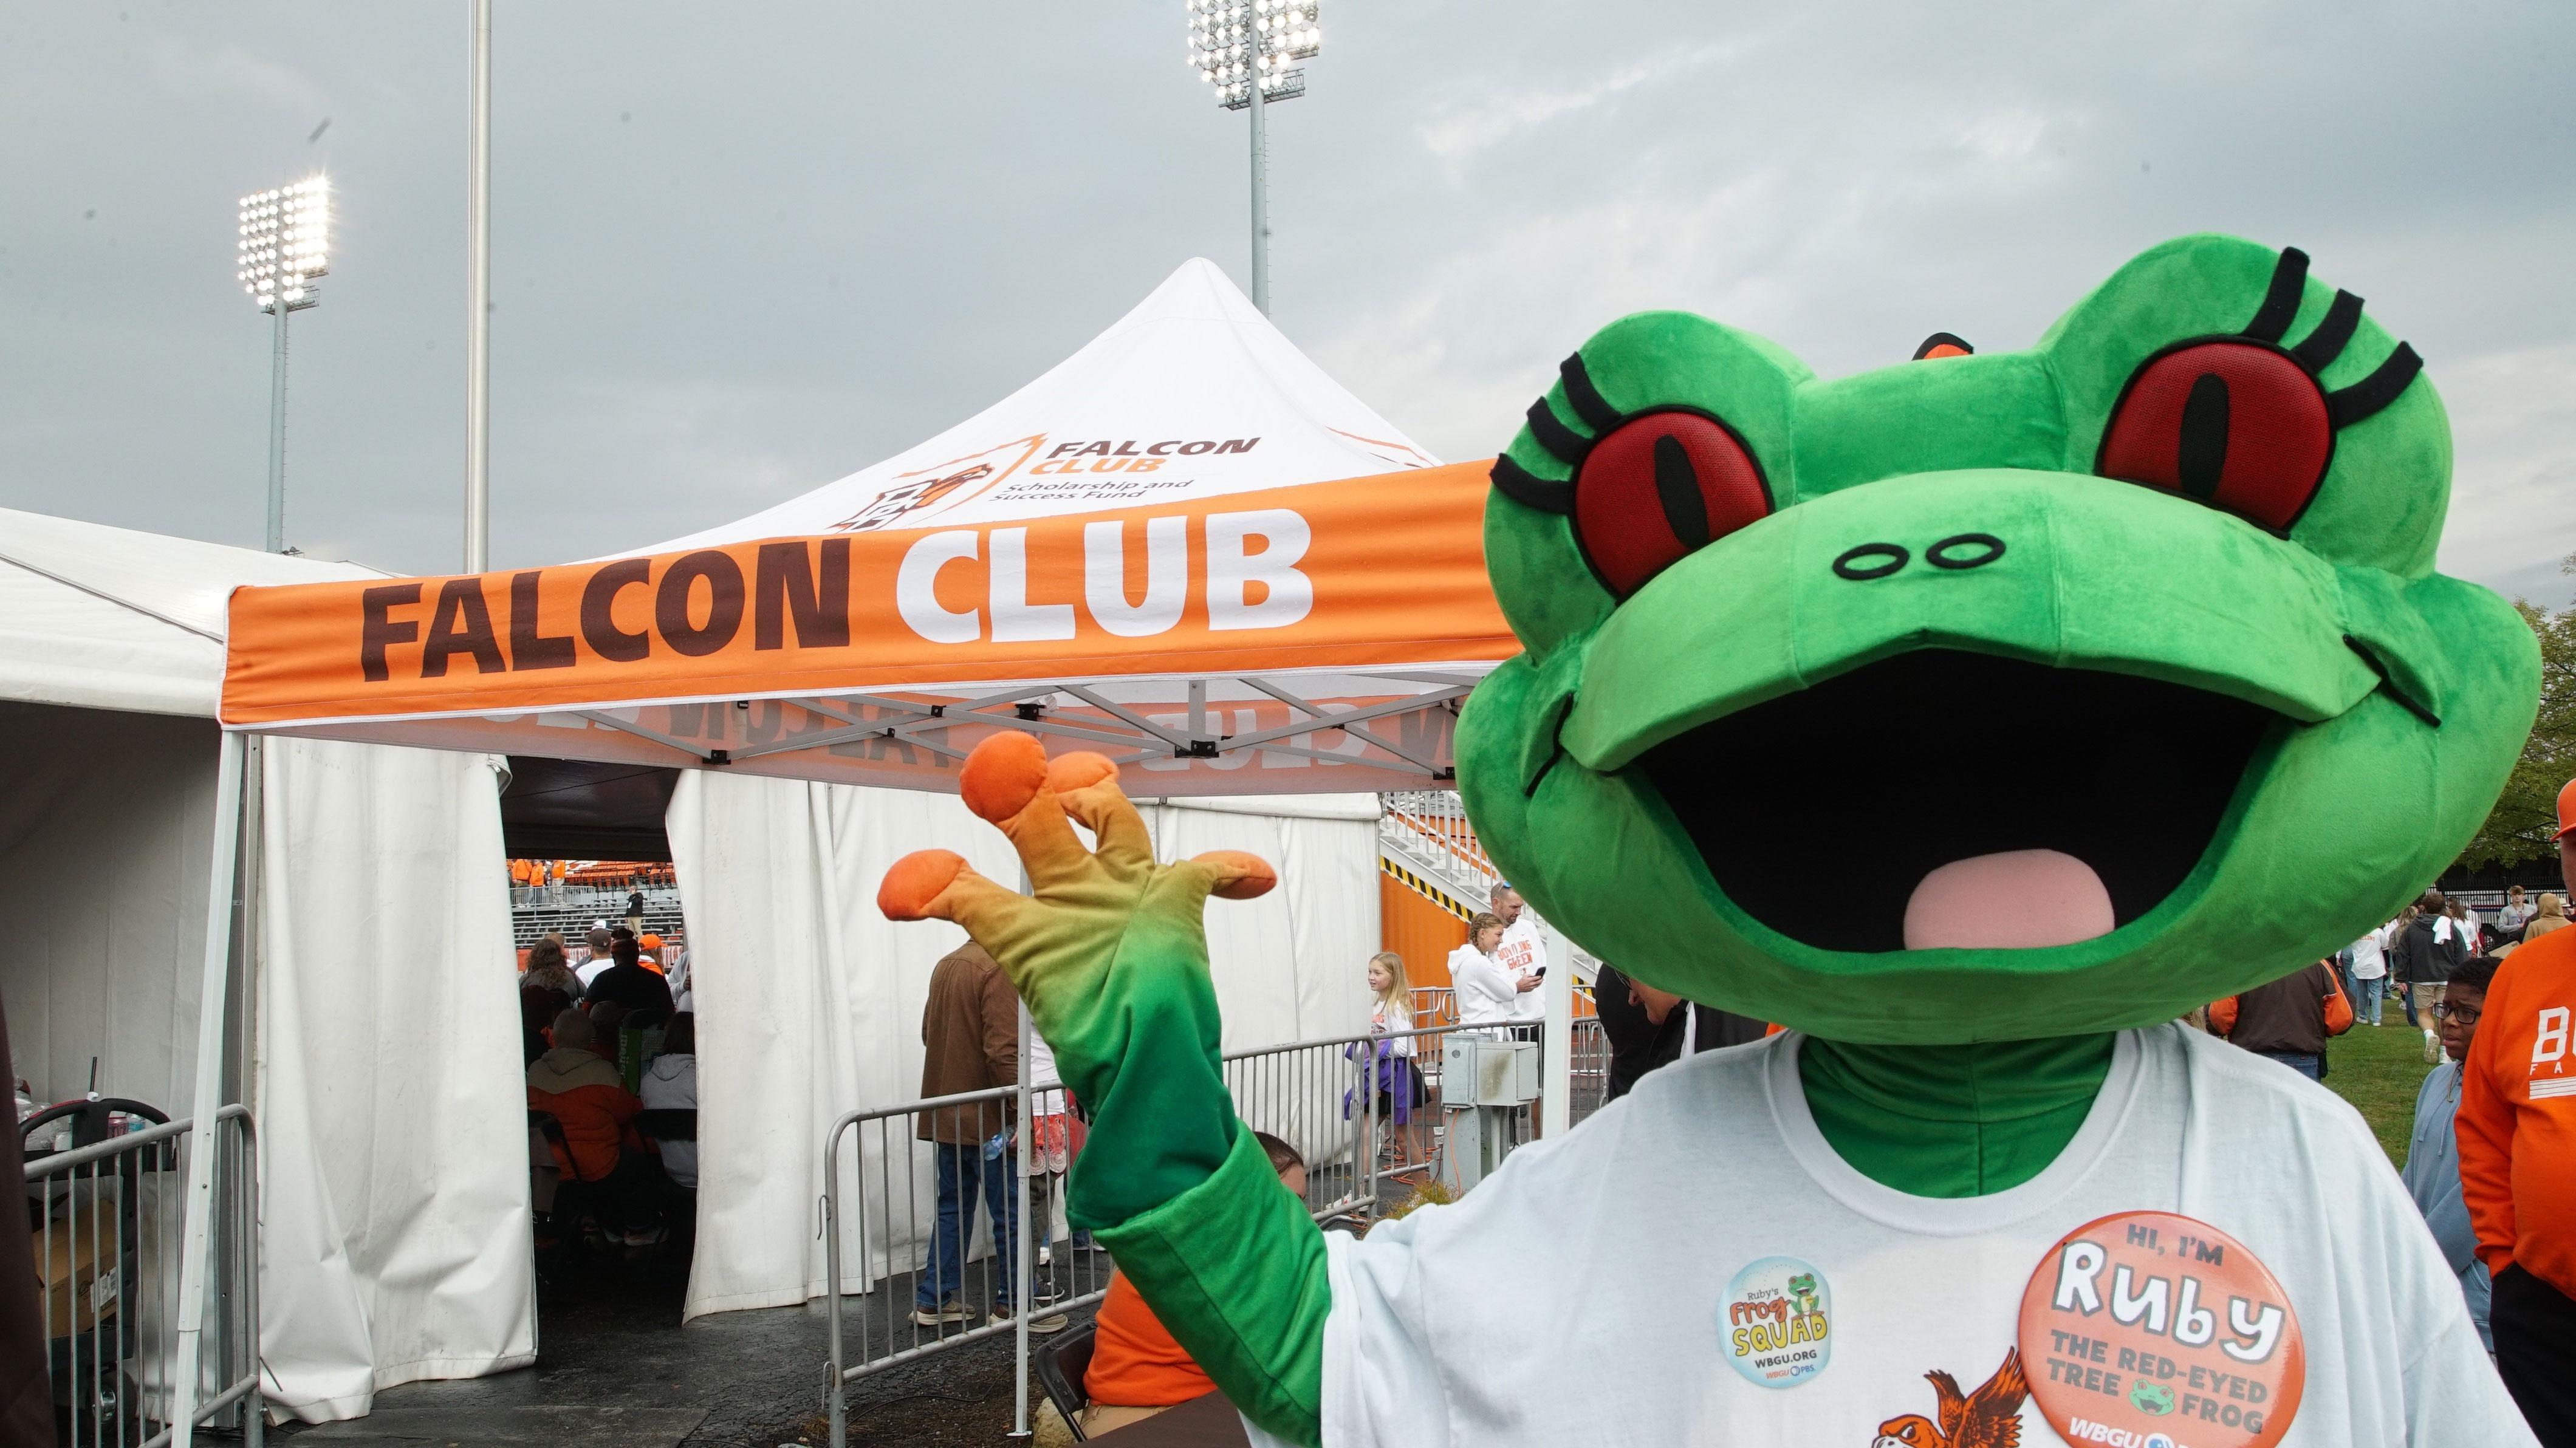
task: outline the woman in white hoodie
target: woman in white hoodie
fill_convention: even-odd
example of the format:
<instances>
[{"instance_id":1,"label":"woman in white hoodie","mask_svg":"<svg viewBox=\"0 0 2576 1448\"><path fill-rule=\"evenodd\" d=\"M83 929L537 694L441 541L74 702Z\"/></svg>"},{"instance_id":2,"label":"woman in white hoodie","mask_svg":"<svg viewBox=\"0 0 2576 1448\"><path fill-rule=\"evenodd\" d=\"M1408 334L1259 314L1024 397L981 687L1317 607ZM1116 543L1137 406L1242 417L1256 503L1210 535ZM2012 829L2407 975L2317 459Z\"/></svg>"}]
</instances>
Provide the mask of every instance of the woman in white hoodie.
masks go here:
<instances>
[{"instance_id":1,"label":"woman in white hoodie","mask_svg":"<svg viewBox=\"0 0 2576 1448\"><path fill-rule=\"evenodd\" d=\"M682 1012L671 1017L663 1033L662 1053L654 1058L644 1072L639 1091L643 1110L696 1109L697 1063L694 1053L694 1013ZM674 1184L693 1191L697 1186L698 1144L695 1140L664 1140L659 1143L663 1168Z\"/></svg>"},{"instance_id":2,"label":"woman in white hoodie","mask_svg":"<svg viewBox=\"0 0 2576 1448\"><path fill-rule=\"evenodd\" d=\"M1448 962L1458 1008L1458 1024L1463 1027L1505 1025L1510 1024L1518 995L1537 986L1535 975L1516 980L1494 957L1505 928L1499 918L1489 913L1477 913L1470 922L1470 940L1452 952Z\"/></svg>"}]
</instances>

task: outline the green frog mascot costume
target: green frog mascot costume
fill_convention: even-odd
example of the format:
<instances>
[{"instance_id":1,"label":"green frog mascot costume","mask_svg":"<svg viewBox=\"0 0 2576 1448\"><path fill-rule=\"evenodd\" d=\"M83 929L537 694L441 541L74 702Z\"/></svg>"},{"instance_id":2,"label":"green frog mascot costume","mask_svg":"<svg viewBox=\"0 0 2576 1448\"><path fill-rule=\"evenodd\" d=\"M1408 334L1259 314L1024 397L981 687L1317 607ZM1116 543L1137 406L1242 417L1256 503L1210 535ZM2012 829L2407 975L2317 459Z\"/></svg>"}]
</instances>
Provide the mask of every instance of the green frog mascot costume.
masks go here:
<instances>
[{"instance_id":1,"label":"green frog mascot costume","mask_svg":"<svg viewBox=\"0 0 2576 1448\"><path fill-rule=\"evenodd\" d=\"M2323 958L2393 912L2457 855L2499 792L2537 708L2535 640L2497 596L2431 571L2451 473L2446 415L2414 352L2291 251L2198 235L2134 259L2024 352L1978 354L1944 335L1912 362L1829 383L1773 343L1686 313L1628 316L1583 343L1495 465L1484 539L1493 586L1525 650L1481 683L1459 721L1456 774L1481 841L1550 923L1644 982L1787 1029L1659 1072L1573 1131L1525 1149L1465 1199L1351 1236L1320 1233L1274 1175L1222 1086L1202 906L1270 888L1269 867L1240 854L1159 863L1107 760L997 735L962 770L966 804L1011 836L1036 890L1022 897L938 851L907 856L880 889L887 915L959 921L1003 964L1095 1122L1071 1204L1257 1433L1303 1446L1800 1444L1845 1448L2529 1444L2479 1344L2453 1277L2361 1118L2299 1073L2176 1023L2185 1012Z\"/></svg>"}]
</instances>

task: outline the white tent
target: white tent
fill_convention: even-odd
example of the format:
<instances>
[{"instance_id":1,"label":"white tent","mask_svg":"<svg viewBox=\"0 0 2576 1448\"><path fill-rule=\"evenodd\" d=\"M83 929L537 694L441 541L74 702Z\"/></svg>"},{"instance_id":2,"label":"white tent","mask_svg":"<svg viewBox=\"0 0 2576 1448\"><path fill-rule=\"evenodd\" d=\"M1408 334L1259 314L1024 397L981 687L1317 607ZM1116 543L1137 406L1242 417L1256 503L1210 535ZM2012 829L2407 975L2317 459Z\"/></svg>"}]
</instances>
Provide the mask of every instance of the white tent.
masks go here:
<instances>
[{"instance_id":1,"label":"white tent","mask_svg":"<svg viewBox=\"0 0 2576 1448\"><path fill-rule=\"evenodd\" d=\"M667 818L696 967L701 1093L700 1227L686 1314L802 1302L827 1290L823 1246L811 1230L824 1130L844 1111L890 1106L920 1095L920 1016L931 963L963 937L951 927L891 926L874 909L875 884L900 854L932 844L958 850L1000 879L1018 869L999 835L945 795L694 769L683 774ZM1194 259L1073 356L984 412L882 463L731 524L653 546L657 554L791 534L999 522L1142 503L1178 486L1192 496L1239 493L1434 462L1299 353L1210 262ZM1378 945L1375 796L1345 793L1284 799L1188 798L1148 812L1164 854L1245 848L1283 865L1285 889L1213 914L1211 946L1230 1050L1366 1029L1363 964ZM862 1287L873 1263L910 1260L914 1243L874 1241L843 1254ZM1221 765L1308 766L1306 757L1242 753Z\"/></svg>"},{"instance_id":2,"label":"white tent","mask_svg":"<svg viewBox=\"0 0 2576 1448\"><path fill-rule=\"evenodd\" d=\"M1297 883L1220 925L1215 960L1233 1046L1359 1030L1366 1014L1363 962L1378 940L1372 791L1445 781L1457 700L1516 645L1486 585L1478 523L1487 487L1483 464L1441 467L1328 380L1208 263L1193 261L1067 362L991 409L889 462L742 521L665 544L658 554L471 576L246 588L232 598L221 722L234 732L681 768L665 821L688 911L700 1046L700 1220L689 1312L800 1301L823 1289L822 1247L811 1238L824 1130L839 1113L917 1095L922 977L955 936L887 928L870 906L874 880L902 849L945 843L1006 873L997 838L947 798L966 751L996 729L1109 752L1155 810L1167 848L1248 847L1277 858ZM1293 794L1324 797L1278 807L1237 799Z\"/></svg>"},{"instance_id":3,"label":"white tent","mask_svg":"<svg viewBox=\"0 0 2576 1448\"><path fill-rule=\"evenodd\" d=\"M419 1378L474 1375L533 1360L534 1331L515 1012L505 969L509 938L496 791L488 757L312 740L274 740L263 749L248 869L256 882L250 1028L228 1049L226 1098L248 1101L260 1124L266 1384L271 1402L313 1420L365 1413L376 1389ZM43 1102L80 1093L96 1057L99 1089L189 1115L199 1053L210 839L217 832L217 704L228 596L236 586L379 577L371 571L0 510L0 735L15 739L0 787L0 907L16 947L0 959L18 1074Z\"/></svg>"},{"instance_id":4,"label":"white tent","mask_svg":"<svg viewBox=\"0 0 2576 1448\"><path fill-rule=\"evenodd\" d=\"M668 553L763 538L984 523L1141 504L1175 491L1205 497L1429 466L1436 461L1342 388L1283 336L1214 263L1194 257L1121 318L1051 370L971 418L870 467L743 518L632 552Z\"/></svg>"}]
</instances>

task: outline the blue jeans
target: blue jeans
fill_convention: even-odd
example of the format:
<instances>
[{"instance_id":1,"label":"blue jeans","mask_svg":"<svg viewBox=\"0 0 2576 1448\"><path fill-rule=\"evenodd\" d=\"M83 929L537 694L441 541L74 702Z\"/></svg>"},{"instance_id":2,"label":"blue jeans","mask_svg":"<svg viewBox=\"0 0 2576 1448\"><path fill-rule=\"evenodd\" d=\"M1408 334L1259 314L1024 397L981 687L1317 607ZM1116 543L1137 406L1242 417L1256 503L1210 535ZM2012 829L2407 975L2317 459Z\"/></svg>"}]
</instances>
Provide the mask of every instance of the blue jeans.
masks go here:
<instances>
[{"instance_id":1,"label":"blue jeans","mask_svg":"<svg viewBox=\"0 0 2576 1448\"><path fill-rule=\"evenodd\" d=\"M987 1263L987 1278L995 1282L992 1298L995 1307L1010 1306L1015 1275L1013 1245L1017 1216L1013 1154L1006 1150L1001 1158L985 1160L981 1143L933 1143L937 1188L935 1229L916 1285L916 1306L932 1310L959 1297L963 1278L967 1235L974 1221L975 1199L980 1193L990 1225L995 1255Z\"/></svg>"},{"instance_id":2,"label":"blue jeans","mask_svg":"<svg viewBox=\"0 0 2576 1448\"><path fill-rule=\"evenodd\" d=\"M2259 1053L2288 1066L2313 1080L2322 1080L2319 1055L2264 1051Z\"/></svg>"},{"instance_id":3,"label":"blue jeans","mask_svg":"<svg viewBox=\"0 0 2576 1448\"><path fill-rule=\"evenodd\" d=\"M2365 1021L2372 1026L2380 1026L2382 1017L2382 1009L2387 980L2384 976L2354 980L2352 1005L2356 1019Z\"/></svg>"}]
</instances>

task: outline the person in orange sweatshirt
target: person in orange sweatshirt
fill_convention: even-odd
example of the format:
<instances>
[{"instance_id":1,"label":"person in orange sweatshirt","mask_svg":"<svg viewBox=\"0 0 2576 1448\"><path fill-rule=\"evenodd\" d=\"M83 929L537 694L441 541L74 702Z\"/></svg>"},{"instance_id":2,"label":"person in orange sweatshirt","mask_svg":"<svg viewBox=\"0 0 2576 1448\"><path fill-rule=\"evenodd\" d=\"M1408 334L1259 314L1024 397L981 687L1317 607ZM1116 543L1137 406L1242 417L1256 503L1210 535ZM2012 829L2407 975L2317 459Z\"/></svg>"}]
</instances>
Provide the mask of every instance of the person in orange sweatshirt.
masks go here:
<instances>
[{"instance_id":1,"label":"person in orange sweatshirt","mask_svg":"<svg viewBox=\"0 0 2576 1448\"><path fill-rule=\"evenodd\" d=\"M2464 1067L2456 1124L2463 1198L2476 1233L2478 1254L2492 1273L2491 1325L2499 1373L2543 1448L2576 1448L2576 1285L2576 1051L2571 1051L2571 1022L2576 1022L2576 930L2547 934L2513 951L2496 975ZM2576 780L2559 792L2556 837L2564 874L2576 883Z\"/></svg>"},{"instance_id":2,"label":"person in orange sweatshirt","mask_svg":"<svg viewBox=\"0 0 2576 1448\"><path fill-rule=\"evenodd\" d=\"M1114 1274L1095 1321L1095 1347L1083 1382L1088 1402L1080 1424L1086 1438L1144 1419L1217 1390L1208 1376L1173 1339L1122 1272ZM1303 1198L1307 1175L1304 1159L1289 1143L1264 1131L1253 1134L1291 1194Z\"/></svg>"}]
</instances>

